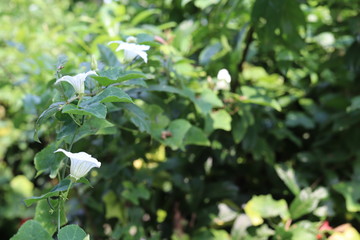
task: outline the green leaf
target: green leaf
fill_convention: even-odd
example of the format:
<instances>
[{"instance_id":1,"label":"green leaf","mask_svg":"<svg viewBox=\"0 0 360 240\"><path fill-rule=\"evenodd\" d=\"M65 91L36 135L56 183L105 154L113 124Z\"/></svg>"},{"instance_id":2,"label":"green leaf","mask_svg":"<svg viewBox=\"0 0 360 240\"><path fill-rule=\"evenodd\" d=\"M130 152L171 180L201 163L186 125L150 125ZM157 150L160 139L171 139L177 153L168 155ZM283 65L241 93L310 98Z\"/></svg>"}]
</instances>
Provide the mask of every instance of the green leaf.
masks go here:
<instances>
[{"instance_id":1,"label":"green leaf","mask_svg":"<svg viewBox=\"0 0 360 240\"><path fill-rule=\"evenodd\" d=\"M95 117L104 119L106 117L107 111L106 107L102 104L97 102L95 103L94 103L87 105L80 104L80 105L79 109L76 105L72 104L68 104L63 108L62 113L74 114L81 115L86 115L95 116Z\"/></svg>"},{"instance_id":2,"label":"green leaf","mask_svg":"<svg viewBox=\"0 0 360 240\"><path fill-rule=\"evenodd\" d=\"M137 106L133 104L127 103L121 103L121 105L120 106L127 110L130 116L130 119L133 124L138 127L141 132L145 131L149 133L150 131L150 121L149 117L142 109Z\"/></svg>"},{"instance_id":3,"label":"green leaf","mask_svg":"<svg viewBox=\"0 0 360 240\"><path fill-rule=\"evenodd\" d=\"M53 153L57 150L57 143L55 142L49 145L43 149L35 155L34 160L35 167L37 171L37 176L45 172L49 172L51 178L55 178L58 172L60 165L62 157Z\"/></svg>"},{"instance_id":4,"label":"green leaf","mask_svg":"<svg viewBox=\"0 0 360 240\"><path fill-rule=\"evenodd\" d=\"M293 201L290 206L290 210L291 218L295 220L301 217L306 214L310 213L317 208L318 205L320 201L328 196L327 190L324 188L319 188L313 192L312 192L310 188L306 188L300 191L300 192Z\"/></svg>"},{"instance_id":5,"label":"green leaf","mask_svg":"<svg viewBox=\"0 0 360 240\"><path fill-rule=\"evenodd\" d=\"M195 0L194 5L195 3L195 6L203 10L204 9L209 6L215 4L217 4L221 1L219 0Z\"/></svg>"},{"instance_id":6,"label":"green leaf","mask_svg":"<svg viewBox=\"0 0 360 240\"><path fill-rule=\"evenodd\" d=\"M278 175L282 180L285 184L291 191L294 195L298 195L300 192L300 188L297 181L295 174L294 169L283 164L277 164L276 166L275 164L275 169Z\"/></svg>"},{"instance_id":7,"label":"green leaf","mask_svg":"<svg viewBox=\"0 0 360 240\"><path fill-rule=\"evenodd\" d=\"M209 89L205 89L201 94L200 97L196 97L194 92L191 89L185 88L182 90L176 88L171 86L163 85L151 85L145 90L154 91L158 91L170 93L174 93L187 98L190 99L201 113L206 114L210 112L213 107L222 107L223 105L222 101L220 100L214 92Z\"/></svg>"},{"instance_id":8,"label":"green leaf","mask_svg":"<svg viewBox=\"0 0 360 240\"><path fill-rule=\"evenodd\" d=\"M71 181L69 180L71 179L65 179L61 181L61 182L48 192L40 196L36 197L35 196L24 200L25 204L29 207L30 206L34 203L40 200L45 199L59 195L59 192L66 191L68 188ZM72 188L74 185L73 183Z\"/></svg>"},{"instance_id":9,"label":"green leaf","mask_svg":"<svg viewBox=\"0 0 360 240\"><path fill-rule=\"evenodd\" d=\"M80 183L82 183L92 188L93 188L93 187L88 179L84 177L81 177L80 179L75 182Z\"/></svg>"},{"instance_id":10,"label":"green leaf","mask_svg":"<svg viewBox=\"0 0 360 240\"><path fill-rule=\"evenodd\" d=\"M147 113L151 123L151 128L152 134L156 135L159 132L167 127L170 122L169 118L163 114L164 110L160 106L153 104L149 105L145 105L147 106L143 110ZM160 137L160 135L156 136L159 137Z\"/></svg>"},{"instance_id":11,"label":"green leaf","mask_svg":"<svg viewBox=\"0 0 360 240\"><path fill-rule=\"evenodd\" d=\"M10 240L52 240L52 238L48 232L42 227L40 223L34 220L27 220L21 227L17 233L17 234L13 236Z\"/></svg>"},{"instance_id":12,"label":"green leaf","mask_svg":"<svg viewBox=\"0 0 360 240\"><path fill-rule=\"evenodd\" d=\"M243 94L243 95L240 101L244 103L249 103L261 105L271 107L278 111L281 111L281 107L279 103L276 100L269 97L266 92L265 89L246 86L244 86L240 88Z\"/></svg>"},{"instance_id":13,"label":"green leaf","mask_svg":"<svg viewBox=\"0 0 360 240\"><path fill-rule=\"evenodd\" d=\"M145 9L147 10L140 11L136 16L132 18L131 23L134 26L138 25L138 24L151 16L156 15L162 14L160 9Z\"/></svg>"},{"instance_id":14,"label":"green leaf","mask_svg":"<svg viewBox=\"0 0 360 240\"><path fill-rule=\"evenodd\" d=\"M223 103L214 92L209 89L205 89L201 94L199 97L195 97L195 96L191 91L191 93L186 92L183 94L185 94L193 101L200 111L201 112L204 114L206 114L210 113L213 107L223 107Z\"/></svg>"},{"instance_id":15,"label":"green leaf","mask_svg":"<svg viewBox=\"0 0 360 240\"><path fill-rule=\"evenodd\" d=\"M117 130L115 126L107 120L93 117L93 118L88 119L79 129L77 134L75 138L75 142L87 136L92 135L104 135L113 134L117 132ZM73 135L72 133L68 138L70 144Z\"/></svg>"},{"instance_id":16,"label":"green leaf","mask_svg":"<svg viewBox=\"0 0 360 240\"><path fill-rule=\"evenodd\" d=\"M351 104L347 109L348 112L354 111L360 109L360 96L355 96L357 97L353 97L351 100Z\"/></svg>"},{"instance_id":17,"label":"green leaf","mask_svg":"<svg viewBox=\"0 0 360 240\"><path fill-rule=\"evenodd\" d=\"M147 83L142 79L130 79L132 80L128 80L123 82L118 85L122 86L140 86L146 88L148 87Z\"/></svg>"},{"instance_id":18,"label":"green leaf","mask_svg":"<svg viewBox=\"0 0 360 240\"><path fill-rule=\"evenodd\" d=\"M34 139L36 141L40 143L40 141L38 137L38 131L40 127L40 125L53 115L60 110L60 106L66 103L64 102L58 102L50 105L49 108L44 111L39 117L36 122L35 128Z\"/></svg>"},{"instance_id":19,"label":"green leaf","mask_svg":"<svg viewBox=\"0 0 360 240\"><path fill-rule=\"evenodd\" d=\"M35 217L34 219L39 222L50 235L52 235L57 231L58 213L57 208L58 200L53 200L51 199L47 200L43 199L45 200L40 200L37 204L35 212ZM61 206L61 226L65 224L66 224L67 221L64 207L64 203L65 202L61 201L62 205ZM52 206L56 206L55 210L50 207L49 202Z\"/></svg>"},{"instance_id":20,"label":"green leaf","mask_svg":"<svg viewBox=\"0 0 360 240\"><path fill-rule=\"evenodd\" d=\"M113 67L118 67L122 65L120 63L113 51L109 48L103 45L99 44L98 43L98 48L100 52L100 56L102 61L107 65Z\"/></svg>"},{"instance_id":21,"label":"green leaf","mask_svg":"<svg viewBox=\"0 0 360 240\"><path fill-rule=\"evenodd\" d=\"M289 127L302 127L308 129L312 129L315 127L315 123L314 120L309 117L302 112L298 112L292 111L286 115L286 119L285 124Z\"/></svg>"},{"instance_id":22,"label":"green leaf","mask_svg":"<svg viewBox=\"0 0 360 240\"><path fill-rule=\"evenodd\" d=\"M139 199L149 199L150 195L150 193L148 189L142 184L139 184L135 186L130 182L126 181L123 184L125 188L126 189L122 192L122 196L133 203L133 204L138 205L139 203Z\"/></svg>"},{"instance_id":23,"label":"green leaf","mask_svg":"<svg viewBox=\"0 0 360 240\"><path fill-rule=\"evenodd\" d=\"M252 226L252 224L249 217L245 214L238 214L238 215L233 224L231 230L231 234L233 239L245 239L245 237L247 234L246 230L247 228Z\"/></svg>"},{"instance_id":24,"label":"green leaf","mask_svg":"<svg viewBox=\"0 0 360 240\"><path fill-rule=\"evenodd\" d=\"M213 129L222 129L226 131L230 131L231 129L231 123L232 119L230 115L223 109L221 109L221 110L210 113L210 116L213 121L212 126Z\"/></svg>"},{"instance_id":25,"label":"green leaf","mask_svg":"<svg viewBox=\"0 0 360 240\"><path fill-rule=\"evenodd\" d=\"M92 102L99 102L103 103L108 102L127 102L131 103L133 102L131 98L125 92L119 88L115 87L109 87L91 99Z\"/></svg>"},{"instance_id":26,"label":"green leaf","mask_svg":"<svg viewBox=\"0 0 360 240\"><path fill-rule=\"evenodd\" d=\"M80 126L74 140L74 142L76 142L85 137L92 135L104 135L115 134L117 131L117 127L116 129L115 125L104 119L102 119L94 117L91 117L87 119L86 120L82 126ZM63 141L64 141L70 145L73 140L74 132L78 126L74 123L70 124L66 124L59 130L58 134L57 139L58 142Z\"/></svg>"},{"instance_id":27,"label":"green leaf","mask_svg":"<svg viewBox=\"0 0 360 240\"><path fill-rule=\"evenodd\" d=\"M232 126L231 126L233 138L235 143L240 143L243 138L244 138L247 131L248 126L248 122L245 119L241 118L239 119L234 119L232 122Z\"/></svg>"},{"instance_id":28,"label":"green leaf","mask_svg":"<svg viewBox=\"0 0 360 240\"><path fill-rule=\"evenodd\" d=\"M185 97L187 97L181 90L171 86L165 85L150 85L147 89L147 90L152 91L157 91L171 93L175 93Z\"/></svg>"},{"instance_id":29,"label":"green leaf","mask_svg":"<svg viewBox=\"0 0 360 240\"><path fill-rule=\"evenodd\" d=\"M133 79L146 78L146 75L140 72L128 72L126 73L120 74L116 76L117 77L113 79L106 76L93 76L91 77L101 84L103 86L108 86L112 84L119 83L129 80Z\"/></svg>"},{"instance_id":30,"label":"green leaf","mask_svg":"<svg viewBox=\"0 0 360 240\"><path fill-rule=\"evenodd\" d=\"M207 65L211 61L213 56L220 52L222 48L222 44L219 42L216 43L208 46L202 50L199 56L199 61L201 65ZM205 0L207 1L209 0Z\"/></svg>"},{"instance_id":31,"label":"green leaf","mask_svg":"<svg viewBox=\"0 0 360 240\"><path fill-rule=\"evenodd\" d=\"M58 240L83 240L87 235L85 231L77 225L71 224L73 225L68 225L60 229L59 233L57 234Z\"/></svg>"},{"instance_id":32,"label":"green leaf","mask_svg":"<svg viewBox=\"0 0 360 240\"><path fill-rule=\"evenodd\" d=\"M346 207L346 209L350 212L359 212L360 210L360 202L359 204L360 198L360 191L359 186L360 182L358 181L353 181L351 182L341 182L334 185L333 188L338 192L342 194L345 199Z\"/></svg>"},{"instance_id":33,"label":"green leaf","mask_svg":"<svg viewBox=\"0 0 360 240\"><path fill-rule=\"evenodd\" d=\"M191 127L191 124L186 120L182 119L178 119L176 120L171 122L168 128L168 130L171 134L171 136L165 139L164 143L174 149L180 148L184 146L184 139L186 135L186 134Z\"/></svg>"},{"instance_id":34,"label":"green leaf","mask_svg":"<svg viewBox=\"0 0 360 240\"><path fill-rule=\"evenodd\" d=\"M230 202L230 204L225 203L227 202L222 202L217 205L218 209L218 214L214 221L216 223L219 225L223 225L224 223L228 223L233 221L234 219L238 217L238 210L236 206L233 202Z\"/></svg>"},{"instance_id":35,"label":"green leaf","mask_svg":"<svg viewBox=\"0 0 360 240\"><path fill-rule=\"evenodd\" d=\"M114 192L112 191L108 191L102 198L103 201L105 205L105 217L106 219L115 218L113 217L120 219L120 220L124 220L124 215L123 217L124 211L124 209L121 203Z\"/></svg>"},{"instance_id":36,"label":"green leaf","mask_svg":"<svg viewBox=\"0 0 360 240\"><path fill-rule=\"evenodd\" d=\"M292 234L292 240L305 240L303 239L310 240L317 240L318 228L318 223L308 221L304 220L306 221L302 221L295 223L297 224L293 224L289 232L293 233Z\"/></svg>"},{"instance_id":37,"label":"green leaf","mask_svg":"<svg viewBox=\"0 0 360 240\"><path fill-rule=\"evenodd\" d=\"M184 145L192 144L197 145L206 146L210 146L210 142L205 134L202 129L199 128L194 126L190 126L192 127L188 130L184 139Z\"/></svg>"},{"instance_id":38,"label":"green leaf","mask_svg":"<svg viewBox=\"0 0 360 240\"><path fill-rule=\"evenodd\" d=\"M287 220L290 216L287 204L285 200L274 200L271 195L261 195L259 196L253 196L251 200L247 203L244 209L246 214L250 218L253 225L256 226L260 225L264 222L263 218L268 218L280 216L283 220Z\"/></svg>"},{"instance_id":39,"label":"green leaf","mask_svg":"<svg viewBox=\"0 0 360 240\"><path fill-rule=\"evenodd\" d=\"M274 44L276 40L280 38L288 44L293 49L299 48L303 46L303 42L299 33L299 27L305 27L305 19L303 11L300 9L299 2L295 0L281 1L256 0L253 6L253 10L251 16L252 23L255 27L258 36L265 49L270 49ZM262 23L266 21L266 25ZM277 33L279 30L280 34Z\"/></svg>"}]
</instances>

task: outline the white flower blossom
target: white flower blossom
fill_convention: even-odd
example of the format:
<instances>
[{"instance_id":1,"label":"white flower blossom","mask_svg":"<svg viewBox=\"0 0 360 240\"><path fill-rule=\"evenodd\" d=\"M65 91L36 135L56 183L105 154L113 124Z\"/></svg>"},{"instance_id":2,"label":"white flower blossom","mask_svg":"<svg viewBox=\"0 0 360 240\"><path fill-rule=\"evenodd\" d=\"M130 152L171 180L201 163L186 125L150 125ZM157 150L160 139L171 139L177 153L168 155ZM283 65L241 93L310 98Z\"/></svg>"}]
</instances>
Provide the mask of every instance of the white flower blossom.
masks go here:
<instances>
[{"instance_id":1,"label":"white flower blossom","mask_svg":"<svg viewBox=\"0 0 360 240\"><path fill-rule=\"evenodd\" d=\"M146 45L142 45L136 44L136 38L134 37L128 37L126 42L120 41L112 41L107 44L118 43L119 45L116 50L117 51L124 50L124 60L127 62L129 62L133 60L136 56L140 56L144 61L146 64L147 62L147 54L148 53L144 52L150 49L150 46Z\"/></svg>"},{"instance_id":2,"label":"white flower blossom","mask_svg":"<svg viewBox=\"0 0 360 240\"><path fill-rule=\"evenodd\" d=\"M69 157L71 161L70 172L70 176L75 178L77 180L86 175L92 168L97 167L95 168L100 168L101 164L98 160L94 158L90 155L84 152L74 153L69 152L63 149L59 149L54 152L54 153L58 152L62 152L63 153L68 157Z\"/></svg>"},{"instance_id":3,"label":"white flower blossom","mask_svg":"<svg viewBox=\"0 0 360 240\"><path fill-rule=\"evenodd\" d=\"M230 89L231 77L227 69L222 69L218 72L217 77L217 81L215 87L216 90L228 90Z\"/></svg>"},{"instance_id":4,"label":"white flower blossom","mask_svg":"<svg viewBox=\"0 0 360 240\"><path fill-rule=\"evenodd\" d=\"M71 84L75 90L75 92L79 94L83 94L85 90L85 81L87 76L92 75L97 75L95 71L89 71L85 73L81 73L74 76L64 76L59 79L54 83L57 84L60 82L67 82Z\"/></svg>"}]
</instances>

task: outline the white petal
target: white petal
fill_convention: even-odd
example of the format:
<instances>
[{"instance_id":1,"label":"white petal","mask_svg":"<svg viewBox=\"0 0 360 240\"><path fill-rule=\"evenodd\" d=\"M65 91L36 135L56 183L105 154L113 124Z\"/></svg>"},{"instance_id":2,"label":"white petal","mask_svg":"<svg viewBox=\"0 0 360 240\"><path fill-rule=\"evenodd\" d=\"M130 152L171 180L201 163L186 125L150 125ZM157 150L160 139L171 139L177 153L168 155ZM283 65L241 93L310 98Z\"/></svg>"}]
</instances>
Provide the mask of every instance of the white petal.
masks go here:
<instances>
[{"instance_id":1,"label":"white petal","mask_svg":"<svg viewBox=\"0 0 360 240\"><path fill-rule=\"evenodd\" d=\"M136 45L135 49L136 47L136 50L145 51L149 50L150 48L150 46L146 45Z\"/></svg>"},{"instance_id":2,"label":"white petal","mask_svg":"<svg viewBox=\"0 0 360 240\"><path fill-rule=\"evenodd\" d=\"M57 84L60 82L64 81L69 83L72 84L73 77L69 76L64 76L60 78L54 83Z\"/></svg>"},{"instance_id":3,"label":"white petal","mask_svg":"<svg viewBox=\"0 0 360 240\"><path fill-rule=\"evenodd\" d=\"M117 51L121 50L138 51L146 51L150 49L150 46L146 45L140 45L133 43L121 43L117 49Z\"/></svg>"},{"instance_id":4,"label":"white petal","mask_svg":"<svg viewBox=\"0 0 360 240\"><path fill-rule=\"evenodd\" d=\"M69 157L71 161L70 171L70 175L75 178L78 179L86 175L91 169L95 167L99 168L101 166L101 162L94 158L90 155L84 152L74 153L69 152L63 149L59 149L54 152L60 152L64 153L67 157Z\"/></svg>"},{"instance_id":5,"label":"white petal","mask_svg":"<svg viewBox=\"0 0 360 240\"><path fill-rule=\"evenodd\" d=\"M147 53L142 51L133 51L136 53L143 59L146 64L147 62Z\"/></svg>"},{"instance_id":6,"label":"white petal","mask_svg":"<svg viewBox=\"0 0 360 240\"><path fill-rule=\"evenodd\" d=\"M83 87L82 89L82 84L80 80L79 80L77 76L74 77L70 76L63 76L63 77L59 79L54 83L57 84L62 81L67 82L72 85L75 90L75 92L79 93L83 93L84 91Z\"/></svg>"},{"instance_id":7,"label":"white petal","mask_svg":"<svg viewBox=\"0 0 360 240\"><path fill-rule=\"evenodd\" d=\"M138 54L136 52L128 50L124 50L124 60L127 62L131 62Z\"/></svg>"},{"instance_id":8,"label":"white petal","mask_svg":"<svg viewBox=\"0 0 360 240\"><path fill-rule=\"evenodd\" d=\"M132 61L138 54L146 63L147 61L147 54L143 51L146 51L150 49L150 46L146 45L139 45L134 43L130 43L119 41L112 41L107 44L118 43L119 45L116 50L117 51L123 50L125 51L124 54L125 61Z\"/></svg>"},{"instance_id":9,"label":"white petal","mask_svg":"<svg viewBox=\"0 0 360 240\"><path fill-rule=\"evenodd\" d=\"M92 75L97 75L95 71L89 71L85 73L81 73L74 76L64 76L56 81L55 84L57 84L62 81L63 81L67 82L71 84L75 90L75 92L80 94L83 93L84 93L85 88L84 83L86 79L87 76Z\"/></svg>"},{"instance_id":10,"label":"white petal","mask_svg":"<svg viewBox=\"0 0 360 240\"><path fill-rule=\"evenodd\" d=\"M97 73L95 71L91 70L85 73L86 77L90 75L97 75Z\"/></svg>"},{"instance_id":11,"label":"white petal","mask_svg":"<svg viewBox=\"0 0 360 240\"><path fill-rule=\"evenodd\" d=\"M217 76L218 80L224 80L228 83L232 82L231 81L231 77L227 69L222 69L218 72Z\"/></svg>"}]
</instances>

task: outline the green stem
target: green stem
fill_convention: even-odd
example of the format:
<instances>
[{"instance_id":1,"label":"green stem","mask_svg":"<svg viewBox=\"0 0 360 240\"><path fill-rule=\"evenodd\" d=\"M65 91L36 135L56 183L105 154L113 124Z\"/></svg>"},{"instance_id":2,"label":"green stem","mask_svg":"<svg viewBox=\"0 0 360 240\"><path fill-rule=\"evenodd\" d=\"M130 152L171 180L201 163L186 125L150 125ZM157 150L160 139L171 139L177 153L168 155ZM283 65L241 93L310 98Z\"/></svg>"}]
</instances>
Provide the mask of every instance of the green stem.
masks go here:
<instances>
[{"instance_id":1,"label":"green stem","mask_svg":"<svg viewBox=\"0 0 360 240\"><path fill-rule=\"evenodd\" d=\"M74 183L71 179L71 181L67 190L64 196L64 200L66 200L70 189L73 183Z\"/></svg>"},{"instance_id":2,"label":"green stem","mask_svg":"<svg viewBox=\"0 0 360 240\"><path fill-rule=\"evenodd\" d=\"M58 232L60 231L61 223L61 205L62 201L61 197L59 197L58 204L58 222L57 224Z\"/></svg>"},{"instance_id":3,"label":"green stem","mask_svg":"<svg viewBox=\"0 0 360 240\"><path fill-rule=\"evenodd\" d=\"M73 183L74 183L71 179L71 181L65 194L66 195L60 196L60 195L59 193L58 208L58 215L57 224L58 232L60 231L61 223L61 211L62 201L66 201L67 199L68 194L70 189L71 189Z\"/></svg>"}]
</instances>

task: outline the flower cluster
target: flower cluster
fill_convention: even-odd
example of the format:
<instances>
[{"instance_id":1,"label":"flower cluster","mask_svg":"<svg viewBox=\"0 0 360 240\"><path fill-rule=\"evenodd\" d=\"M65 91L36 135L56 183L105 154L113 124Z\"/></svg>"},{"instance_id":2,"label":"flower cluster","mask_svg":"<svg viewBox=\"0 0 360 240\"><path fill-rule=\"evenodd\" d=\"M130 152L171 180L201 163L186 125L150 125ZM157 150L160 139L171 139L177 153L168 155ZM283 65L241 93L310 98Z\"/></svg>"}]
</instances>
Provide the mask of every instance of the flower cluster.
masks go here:
<instances>
[{"instance_id":1,"label":"flower cluster","mask_svg":"<svg viewBox=\"0 0 360 240\"><path fill-rule=\"evenodd\" d=\"M61 152L67 156L71 160L70 171L70 177L74 178L76 181L87 174L92 168L100 168L101 164L98 160L94 158L90 155L84 152L72 153L60 148L53 153ZM130 37L127 38L126 42L120 41L112 41L107 44L111 44L115 43L119 44L115 51L124 50L124 62L131 62L138 56L143 59L146 64L147 62L147 55L146 51L150 49L150 46L146 45L140 45L136 44L137 40L135 37ZM98 74L95 71L91 70L85 73L81 73L74 76L64 76L58 79L55 83L56 85L62 82L67 82L73 87L75 91L80 97L85 94L85 82L88 76L93 76Z\"/></svg>"},{"instance_id":2,"label":"flower cluster","mask_svg":"<svg viewBox=\"0 0 360 240\"><path fill-rule=\"evenodd\" d=\"M140 45L136 44L137 39L131 36L127 38L126 42L120 41L112 41L107 44L116 43L120 45L116 48L116 51L124 50L124 61L129 62L133 61L138 55L143 59L146 64L147 62L147 55L146 51L150 49L150 46L146 45ZM77 94L81 95L85 93L85 81L87 77L93 75L97 75L96 72L91 70L85 73L81 73L74 76L64 76L58 79L54 84L58 84L61 82L66 82L70 84L74 89Z\"/></svg>"}]
</instances>

